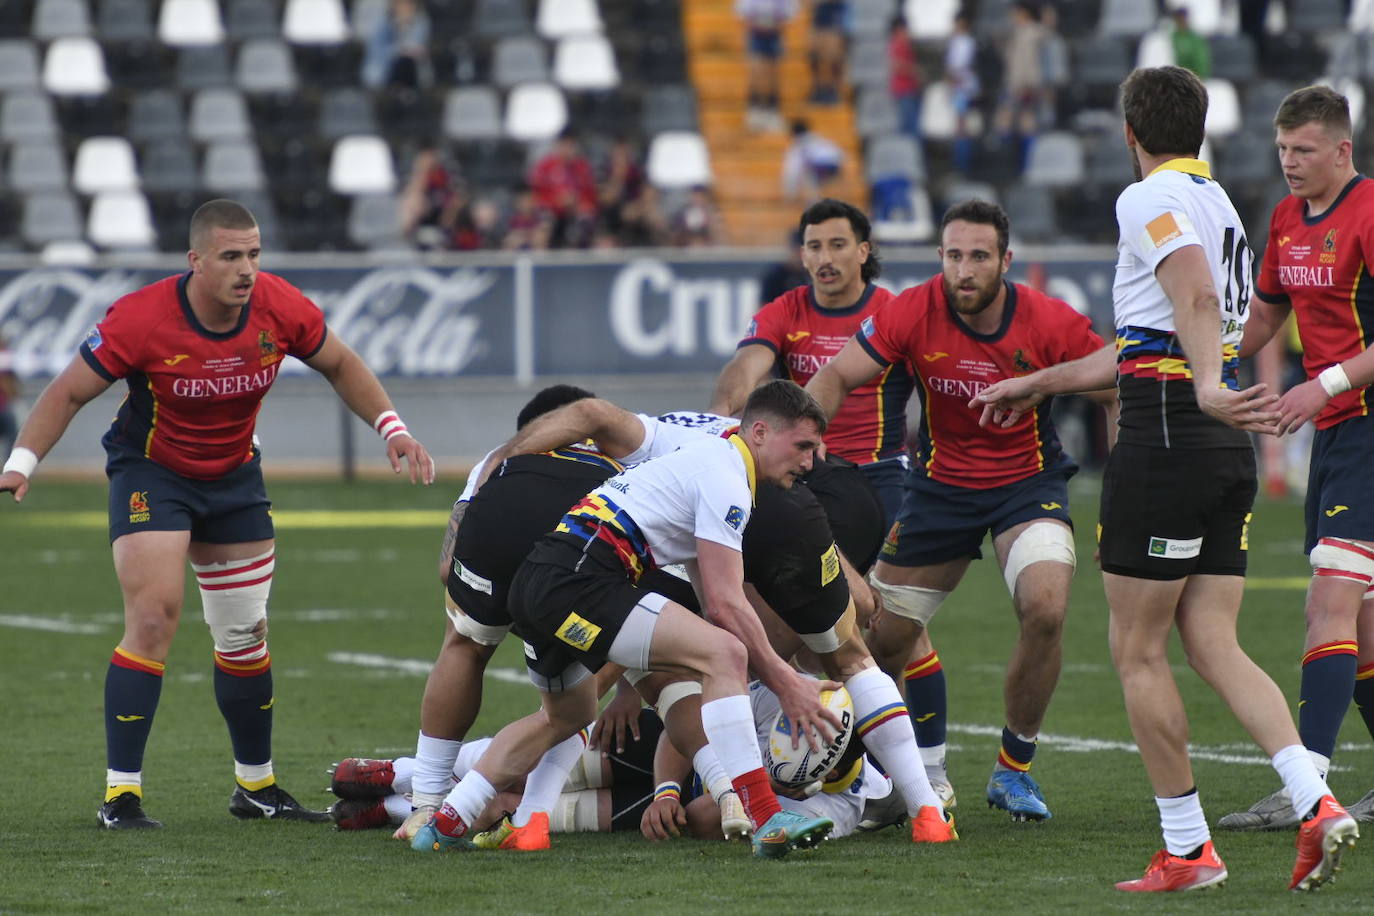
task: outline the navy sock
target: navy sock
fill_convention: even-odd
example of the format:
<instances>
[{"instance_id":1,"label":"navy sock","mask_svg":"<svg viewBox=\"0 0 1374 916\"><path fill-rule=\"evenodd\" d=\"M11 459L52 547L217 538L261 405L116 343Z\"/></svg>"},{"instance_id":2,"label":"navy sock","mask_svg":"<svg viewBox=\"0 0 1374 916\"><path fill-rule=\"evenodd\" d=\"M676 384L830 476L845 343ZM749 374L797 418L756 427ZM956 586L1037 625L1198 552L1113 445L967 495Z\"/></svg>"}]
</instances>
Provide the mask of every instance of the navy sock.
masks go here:
<instances>
[{"instance_id":1,"label":"navy sock","mask_svg":"<svg viewBox=\"0 0 1374 916\"><path fill-rule=\"evenodd\" d=\"M1303 657L1298 721L1300 737L1305 747L1330 759L1334 754L1339 729L1354 692L1357 663L1356 645L1352 640L1316 646Z\"/></svg>"},{"instance_id":2,"label":"navy sock","mask_svg":"<svg viewBox=\"0 0 1374 916\"><path fill-rule=\"evenodd\" d=\"M217 664L214 673L214 685L217 704L228 727L235 760L240 764L261 765L271 760L273 681L270 665L255 674L245 675L228 673Z\"/></svg>"},{"instance_id":3,"label":"navy sock","mask_svg":"<svg viewBox=\"0 0 1374 916\"><path fill-rule=\"evenodd\" d=\"M926 656L908 664L903 672L906 703L913 725L918 745L922 747L934 747L946 743L947 707L946 679L937 652L932 652Z\"/></svg>"},{"instance_id":4,"label":"navy sock","mask_svg":"<svg viewBox=\"0 0 1374 916\"><path fill-rule=\"evenodd\" d=\"M164 665L116 648L107 669L104 710L107 744L107 768L121 772L136 773L141 772L145 749L162 688Z\"/></svg>"}]
</instances>

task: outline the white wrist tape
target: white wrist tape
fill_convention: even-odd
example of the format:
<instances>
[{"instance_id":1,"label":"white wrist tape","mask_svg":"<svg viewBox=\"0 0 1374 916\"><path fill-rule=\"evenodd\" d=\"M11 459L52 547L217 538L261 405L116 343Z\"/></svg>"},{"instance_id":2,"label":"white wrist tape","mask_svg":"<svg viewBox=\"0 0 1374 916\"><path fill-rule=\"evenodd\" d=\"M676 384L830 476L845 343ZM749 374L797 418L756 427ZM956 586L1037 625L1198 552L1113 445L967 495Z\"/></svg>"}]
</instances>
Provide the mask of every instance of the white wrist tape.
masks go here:
<instances>
[{"instance_id":1,"label":"white wrist tape","mask_svg":"<svg viewBox=\"0 0 1374 916\"><path fill-rule=\"evenodd\" d=\"M3 473L17 472L26 477L32 477L39 460L35 452L27 448L21 447L14 447L3 467Z\"/></svg>"},{"instance_id":2,"label":"white wrist tape","mask_svg":"<svg viewBox=\"0 0 1374 916\"><path fill-rule=\"evenodd\" d=\"M1345 371L1339 363L1331 366L1324 370L1318 375L1317 379L1329 397L1333 397L1351 389L1352 385Z\"/></svg>"},{"instance_id":3,"label":"white wrist tape","mask_svg":"<svg viewBox=\"0 0 1374 916\"><path fill-rule=\"evenodd\" d=\"M394 410L387 410L380 414L373 422L374 429L387 441L398 435L408 434L407 427Z\"/></svg>"}]
</instances>

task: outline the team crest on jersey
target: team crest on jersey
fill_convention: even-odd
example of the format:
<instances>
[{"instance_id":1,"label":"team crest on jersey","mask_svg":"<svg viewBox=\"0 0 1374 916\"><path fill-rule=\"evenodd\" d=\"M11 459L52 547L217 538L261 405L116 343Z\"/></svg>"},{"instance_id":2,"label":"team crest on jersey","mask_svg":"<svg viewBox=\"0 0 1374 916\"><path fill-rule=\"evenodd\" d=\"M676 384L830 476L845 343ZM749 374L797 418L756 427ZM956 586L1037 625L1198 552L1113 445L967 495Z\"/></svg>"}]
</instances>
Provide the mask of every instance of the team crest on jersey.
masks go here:
<instances>
[{"instance_id":1,"label":"team crest on jersey","mask_svg":"<svg viewBox=\"0 0 1374 916\"><path fill-rule=\"evenodd\" d=\"M140 523L149 521L151 515L148 500L148 491L131 491L129 499L129 523Z\"/></svg>"},{"instance_id":2,"label":"team crest on jersey","mask_svg":"<svg viewBox=\"0 0 1374 916\"><path fill-rule=\"evenodd\" d=\"M94 351L98 349L103 343L103 339L98 327L93 327L87 336L85 342L89 350Z\"/></svg>"},{"instance_id":3,"label":"team crest on jersey","mask_svg":"<svg viewBox=\"0 0 1374 916\"><path fill-rule=\"evenodd\" d=\"M268 329L259 331L258 344L261 356L260 361L261 365L269 365L276 362L281 358L278 346L274 339L272 331Z\"/></svg>"},{"instance_id":4,"label":"team crest on jersey","mask_svg":"<svg viewBox=\"0 0 1374 916\"><path fill-rule=\"evenodd\" d=\"M1018 348L1014 351L1013 358L1013 364L1016 371L1029 373L1035 371L1036 367L1027 359L1022 348Z\"/></svg>"},{"instance_id":5,"label":"team crest on jersey","mask_svg":"<svg viewBox=\"0 0 1374 916\"><path fill-rule=\"evenodd\" d=\"M1326 233L1322 245L1324 252L1335 252L1337 229L1333 228Z\"/></svg>"},{"instance_id":6,"label":"team crest on jersey","mask_svg":"<svg viewBox=\"0 0 1374 916\"><path fill-rule=\"evenodd\" d=\"M582 651L588 651L600 633L601 627L590 622L574 612L570 612L568 616L555 632L557 638Z\"/></svg>"},{"instance_id":7,"label":"team crest on jersey","mask_svg":"<svg viewBox=\"0 0 1374 916\"><path fill-rule=\"evenodd\" d=\"M744 520L744 513L741 507L731 505L724 518L725 523L735 530L739 529Z\"/></svg>"}]
</instances>

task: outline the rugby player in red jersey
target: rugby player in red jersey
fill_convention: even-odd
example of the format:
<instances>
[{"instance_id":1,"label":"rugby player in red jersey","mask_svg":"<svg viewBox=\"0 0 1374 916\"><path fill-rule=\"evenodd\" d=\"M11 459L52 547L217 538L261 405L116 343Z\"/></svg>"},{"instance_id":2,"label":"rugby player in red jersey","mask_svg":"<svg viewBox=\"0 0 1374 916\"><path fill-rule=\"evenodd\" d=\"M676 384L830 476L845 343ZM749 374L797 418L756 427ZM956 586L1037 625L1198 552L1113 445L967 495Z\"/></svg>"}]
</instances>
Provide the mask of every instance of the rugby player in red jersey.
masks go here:
<instances>
[{"instance_id":1,"label":"rugby player in red jersey","mask_svg":"<svg viewBox=\"0 0 1374 916\"><path fill-rule=\"evenodd\" d=\"M941 226L942 275L902 293L889 306L862 321L857 334L807 385L828 414L834 415L850 392L895 364L910 364L923 397L918 451L906 476L904 502L870 580L883 598L884 609L870 633L870 646L885 671L919 676L925 660L912 650L934 613L961 579L989 531L1021 627L1005 680L1006 726L987 791L988 803L1007 810L1015 820L1043 820L1052 816L1030 771L1039 731L1060 672L1062 627L1075 560L1066 484L1077 468L1062 449L1046 406L1007 429L983 429L969 399L993 382L1098 351L1104 344L1087 319L1065 303L1003 277L1011 262L1006 214L995 204L968 200L947 210ZM1115 395L1095 392L1094 397L1113 410Z\"/></svg>"},{"instance_id":2,"label":"rugby player in red jersey","mask_svg":"<svg viewBox=\"0 0 1374 916\"><path fill-rule=\"evenodd\" d=\"M1311 86L1289 94L1275 116L1279 159L1291 192L1275 208L1243 342L1243 354L1255 351L1282 327L1291 310L1296 316L1307 380L1286 392L1276 404L1281 432L1292 432L1311 419L1315 425L1306 502L1306 543L1313 574L1306 600L1306 630L1298 713L1299 735L1322 775L1327 772L1351 697L1374 735L1374 506L1368 481L1368 459L1374 447L1374 418L1370 414L1367 385L1374 379L1374 281L1369 268L1374 256L1374 182L1357 172L1353 160L1351 115L1347 99L1327 86ZM1219 827L1239 830L1292 828L1301 822L1286 790L1279 790L1246 810L1222 817ZM1374 822L1373 790L1347 809L1357 821Z\"/></svg>"},{"instance_id":3,"label":"rugby player in red jersey","mask_svg":"<svg viewBox=\"0 0 1374 916\"><path fill-rule=\"evenodd\" d=\"M187 560L197 576L205 619L214 641L214 689L232 743L236 784L228 809L237 817L329 821L326 813L306 810L276 783L271 757L273 683L267 642L267 601L274 568L274 532L253 431L260 404L287 354L301 359L327 379L347 405L382 434L393 471L407 464L411 480L433 481L433 462L423 446L408 433L375 375L349 347L329 332L319 308L282 278L259 270L260 236L253 214L232 200L212 200L195 211L190 224L189 270L117 299L80 348L80 352L39 397L0 476L0 490L23 500L38 461L55 445L78 410L122 377L130 389L105 437L112 551L125 609L125 629L105 674L107 787L98 822L109 829L161 827L141 807L144 751L160 695L167 655L179 621Z\"/></svg>"}]
</instances>

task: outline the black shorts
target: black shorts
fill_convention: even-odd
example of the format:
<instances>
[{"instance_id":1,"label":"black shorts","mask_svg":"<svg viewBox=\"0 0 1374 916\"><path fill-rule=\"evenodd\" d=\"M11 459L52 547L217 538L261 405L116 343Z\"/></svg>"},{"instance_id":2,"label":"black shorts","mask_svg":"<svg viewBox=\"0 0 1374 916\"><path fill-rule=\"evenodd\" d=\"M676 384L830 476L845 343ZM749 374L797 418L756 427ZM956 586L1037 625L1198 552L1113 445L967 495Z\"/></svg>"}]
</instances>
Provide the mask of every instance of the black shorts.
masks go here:
<instances>
[{"instance_id":1,"label":"black shorts","mask_svg":"<svg viewBox=\"0 0 1374 916\"><path fill-rule=\"evenodd\" d=\"M145 457L108 444L106 472L109 482L108 506L110 538L112 542L120 536L141 531L191 531L191 541L220 544L242 543L273 539L274 529L262 474L260 454L255 450L251 460L217 479L201 480L185 477Z\"/></svg>"},{"instance_id":2,"label":"black shorts","mask_svg":"<svg viewBox=\"0 0 1374 916\"><path fill-rule=\"evenodd\" d=\"M1312 445L1308 486L1305 505L1306 539L1305 550L1309 554L1321 537L1331 537L1374 542L1374 501L1369 500L1370 485L1367 464L1374 453L1374 416L1350 417L1329 428L1316 431Z\"/></svg>"},{"instance_id":3,"label":"black shorts","mask_svg":"<svg viewBox=\"0 0 1374 916\"><path fill-rule=\"evenodd\" d=\"M1244 576L1247 562L1247 529L1257 488L1254 453L1250 448L1186 450L1118 443L1109 457L1102 484L1099 545L1103 572L1143 579L1174 580L1195 574Z\"/></svg>"},{"instance_id":4,"label":"black shorts","mask_svg":"<svg viewBox=\"0 0 1374 916\"><path fill-rule=\"evenodd\" d=\"M803 485L787 489L771 484L759 484L756 493L756 503L743 536L744 576L781 619L798 634L824 634L840 620L849 605L849 591L825 512L816 496Z\"/></svg>"},{"instance_id":5,"label":"black shorts","mask_svg":"<svg viewBox=\"0 0 1374 916\"><path fill-rule=\"evenodd\" d=\"M884 507L866 472L860 466L834 455L829 455L825 460L816 462L804 481L805 485L817 498L824 510L830 529L839 548L860 573L866 573L876 560L888 528ZM894 463L892 470L900 480L901 466Z\"/></svg>"},{"instance_id":6,"label":"black shorts","mask_svg":"<svg viewBox=\"0 0 1374 916\"><path fill-rule=\"evenodd\" d=\"M610 830L615 831L628 830L639 831L644 810L652 803L656 789L653 770L653 762L659 739L664 730L663 724L653 709L645 707L641 710L638 721L641 737L637 742L630 735L623 752L612 751L607 754L611 775L612 816Z\"/></svg>"},{"instance_id":7,"label":"black shorts","mask_svg":"<svg viewBox=\"0 0 1374 916\"><path fill-rule=\"evenodd\" d=\"M503 462L472 498L464 514L454 542L453 563L449 571L448 592L453 602L469 617L486 627L509 627L512 621L506 605L511 579L540 537L554 529L566 511L613 473L608 467L549 455L521 455Z\"/></svg>"}]
</instances>

